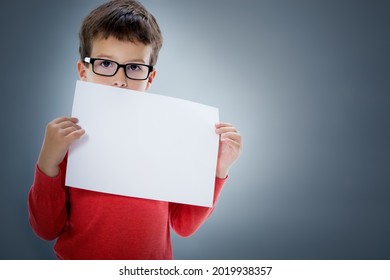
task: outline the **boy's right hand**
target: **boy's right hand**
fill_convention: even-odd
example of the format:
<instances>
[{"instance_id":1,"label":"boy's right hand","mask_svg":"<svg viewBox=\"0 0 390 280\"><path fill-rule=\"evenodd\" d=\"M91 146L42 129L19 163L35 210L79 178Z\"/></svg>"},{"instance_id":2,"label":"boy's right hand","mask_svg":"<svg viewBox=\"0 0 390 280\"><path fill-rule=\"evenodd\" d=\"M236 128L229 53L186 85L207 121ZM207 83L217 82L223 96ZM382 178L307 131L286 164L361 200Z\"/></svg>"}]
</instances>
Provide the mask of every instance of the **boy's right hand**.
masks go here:
<instances>
[{"instance_id":1,"label":"boy's right hand","mask_svg":"<svg viewBox=\"0 0 390 280\"><path fill-rule=\"evenodd\" d=\"M73 117L59 117L52 121L47 125L43 144L38 160L38 166L41 171L45 174L50 177L54 177L58 175L59 171L59 164L61 163L65 156L71 143L80 138L86 131L77 125L78 119Z\"/></svg>"}]
</instances>

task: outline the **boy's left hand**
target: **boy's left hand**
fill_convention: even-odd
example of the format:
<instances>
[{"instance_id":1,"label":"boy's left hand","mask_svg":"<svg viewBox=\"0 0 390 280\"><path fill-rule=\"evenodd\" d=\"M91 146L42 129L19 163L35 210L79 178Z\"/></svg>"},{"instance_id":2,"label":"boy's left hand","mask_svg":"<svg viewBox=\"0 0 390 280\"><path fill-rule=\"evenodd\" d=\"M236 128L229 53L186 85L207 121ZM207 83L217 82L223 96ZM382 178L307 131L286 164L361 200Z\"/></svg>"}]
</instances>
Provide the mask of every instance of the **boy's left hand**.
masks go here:
<instances>
[{"instance_id":1,"label":"boy's left hand","mask_svg":"<svg viewBox=\"0 0 390 280\"><path fill-rule=\"evenodd\" d=\"M232 125L228 123L221 123L223 122L215 124L216 132L220 137L219 143L219 147L217 164L216 177L223 179L227 177L230 168L235 161L239 157L242 147L241 136L238 132L236 128Z\"/></svg>"}]
</instances>

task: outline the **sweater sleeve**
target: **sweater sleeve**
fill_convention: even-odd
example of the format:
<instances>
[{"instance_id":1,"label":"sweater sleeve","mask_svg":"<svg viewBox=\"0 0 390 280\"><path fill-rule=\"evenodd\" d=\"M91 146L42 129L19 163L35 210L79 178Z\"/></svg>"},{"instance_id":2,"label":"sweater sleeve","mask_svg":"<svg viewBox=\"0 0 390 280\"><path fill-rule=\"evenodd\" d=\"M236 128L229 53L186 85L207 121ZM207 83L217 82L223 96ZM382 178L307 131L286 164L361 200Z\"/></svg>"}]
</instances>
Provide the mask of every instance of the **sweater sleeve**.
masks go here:
<instances>
[{"instance_id":1,"label":"sweater sleeve","mask_svg":"<svg viewBox=\"0 0 390 280\"><path fill-rule=\"evenodd\" d=\"M221 192L223 186L227 179L228 178L222 179L216 177L215 183L215 187L213 204L211 208L206 207L190 205L174 203L170 203L169 210L169 221L172 228L177 234L183 237L188 237L196 232L199 227L204 223L214 210L215 206Z\"/></svg>"},{"instance_id":2,"label":"sweater sleeve","mask_svg":"<svg viewBox=\"0 0 390 280\"><path fill-rule=\"evenodd\" d=\"M65 186L65 179L67 156L60 165L60 169L59 174L55 177L46 176L39 168L36 164L34 180L28 195L28 200L29 222L34 232L43 239L48 240L52 240L58 237L64 229L67 222L67 189Z\"/></svg>"}]
</instances>

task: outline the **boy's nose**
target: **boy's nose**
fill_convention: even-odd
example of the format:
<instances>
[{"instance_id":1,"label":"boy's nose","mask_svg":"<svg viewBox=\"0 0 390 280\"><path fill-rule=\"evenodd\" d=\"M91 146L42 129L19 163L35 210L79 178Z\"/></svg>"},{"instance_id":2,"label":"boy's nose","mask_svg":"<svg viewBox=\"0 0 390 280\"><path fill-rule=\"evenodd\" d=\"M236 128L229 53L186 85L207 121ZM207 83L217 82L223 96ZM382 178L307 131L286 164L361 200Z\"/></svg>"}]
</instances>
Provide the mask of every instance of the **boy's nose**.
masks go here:
<instances>
[{"instance_id":1,"label":"boy's nose","mask_svg":"<svg viewBox=\"0 0 390 280\"><path fill-rule=\"evenodd\" d=\"M113 82L113 86L120 87L127 87L127 78L125 74L125 70L123 69L119 69L118 71L113 78L114 78Z\"/></svg>"}]
</instances>

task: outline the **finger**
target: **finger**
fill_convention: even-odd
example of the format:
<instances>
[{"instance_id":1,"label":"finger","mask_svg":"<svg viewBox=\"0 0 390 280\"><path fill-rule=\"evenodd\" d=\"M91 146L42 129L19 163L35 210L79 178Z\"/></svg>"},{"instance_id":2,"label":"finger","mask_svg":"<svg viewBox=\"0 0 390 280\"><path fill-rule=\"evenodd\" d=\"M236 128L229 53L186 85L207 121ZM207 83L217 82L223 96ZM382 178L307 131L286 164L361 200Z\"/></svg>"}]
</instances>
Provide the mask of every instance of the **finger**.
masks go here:
<instances>
[{"instance_id":1,"label":"finger","mask_svg":"<svg viewBox=\"0 0 390 280\"><path fill-rule=\"evenodd\" d=\"M236 133L238 132L236 128L232 126L228 126L224 127L216 128L216 130L215 130L217 134L221 134L229 132L236 132Z\"/></svg>"},{"instance_id":2,"label":"finger","mask_svg":"<svg viewBox=\"0 0 390 280\"><path fill-rule=\"evenodd\" d=\"M58 127L62 129L64 129L70 127L76 127L76 129L78 125L71 121L64 121L56 125Z\"/></svg>"},{"instance_id":3,"label":"finger","mask_svg":"<svg viewBox=\"0 0 390 280\"><path fill-rule=\"evenodd\" d=\"M74 117L69 117L64 116L57 118L52 121L53 124L57 124L61 123L65 121L70 121L74 123L77 123L79 120L78 119Z\"/></svg>"},{"instance_id":4,"label":"finger","mask_svg":"<svg viewBox=\"0 0 390 280\"><path fill-rule=\"evenodd\" d=\"M78 130L77 130L68 134L66 137L67 138L73 140L79 139L81 136L85 134L85 130L84 129L80 129Z\"/></svg>"},{"instance_id":5,"label":"finger","mask_svg":"<svg viewBox=\"0 0 390 280\"><path fill-rule=\"evenodd\" d=\"M79 121L79 119L75 117L69 117L68 120L74 123L78 123Z\"/></svg>"},{"instance_id":6,"label":"finger","mask_svg":"<svg viewBox=\"0 0 390 280\"><path fill-rule=\"evenodd\" d=\"M242 147L242 144L241 143L228 138L224 139L221 139L221 142L228 145L228 146L237 148L239 151Z\"/></svg>"},{"instance_id":7,"label":"finger","mask_svg":"<svg viewBox=\"0 0 390 280\"><path fill-rule=\"evenodd\" d=\"M73 126L71 126L61 130L62 135L66 136L73 132L78 131L76 130L81 130L81 127L77 125Z\"/></svg>"},{"instance_id":8,"label":"finger","mask_svg":"<svg viewBox=\"0 0 390 280\"><path fill-rule=\"evenodd\" d=\"M241 135L235 132L226 132L228 133L223 133L221 136L221 140L226 139L231 139L237 142L241 142Z\"/></svg>"},{"instance_id":9,"label":"finger","mask_svg":"<svg viewBox=\"0 0 390 280\"><path fill-rule=\"evenodd\" d=\"M61 116L63 117L59 117L53 120L51 123L56 124L60 123L67 120L68 118L69 117Z\"/></svg>"},{"instance_id":10,"label":"finger","mask_svg":"<svg viewBox=\"0 0 390 280\"><path fill-rule=\"evenodd\" d=\"M56 119L52 122L55 124L59 124L65 122L79 123L78 122L80 121L77 118L73 117L61 117Z\"/></svg>"},{"instance_id":11,"label":"finger","mask_svg":"<svg viewBox=\"0 0 390 280\"><path fill-rule=\"evenodd\" d=\"M216 129L217 128L229 126L232 127L233 125L229 123L221 122L217 123L215 125Z\"/></svg>"}]
</instances>

